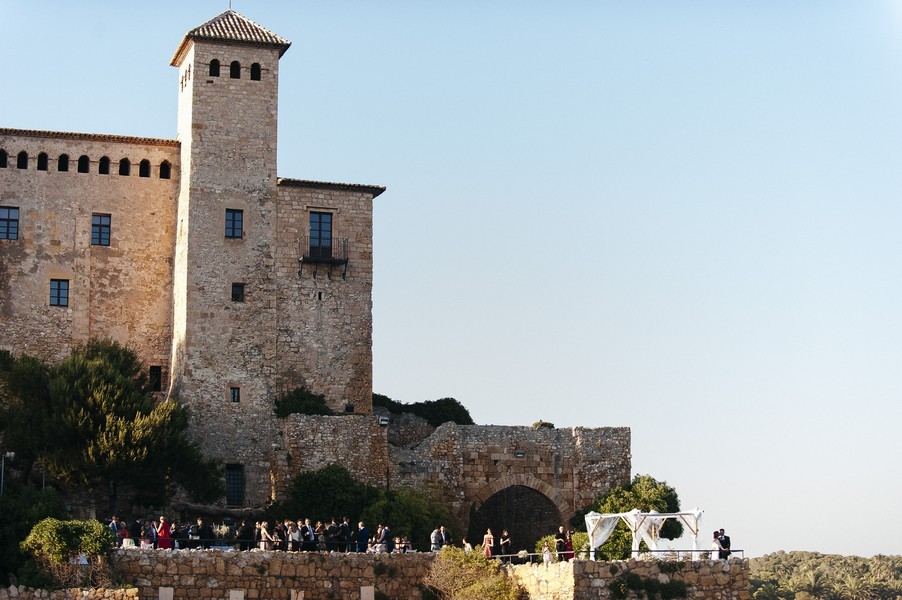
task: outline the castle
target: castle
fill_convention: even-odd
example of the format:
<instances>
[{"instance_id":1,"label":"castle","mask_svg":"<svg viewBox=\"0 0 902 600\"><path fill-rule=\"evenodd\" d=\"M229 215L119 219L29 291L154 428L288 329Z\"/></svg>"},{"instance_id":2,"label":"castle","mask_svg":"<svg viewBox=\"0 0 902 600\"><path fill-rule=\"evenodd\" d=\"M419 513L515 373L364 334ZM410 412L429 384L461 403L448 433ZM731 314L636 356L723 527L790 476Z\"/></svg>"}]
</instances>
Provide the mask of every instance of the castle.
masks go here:
<instances>
[{"instance_id":1,"label":"castle","mask_svg":"<svg viewBox=\"0 0 902 600\"><path fill-rule=\"evenodd\" d=\"M293 474L339 461L365 482L382 485L433 486L448 494L464 523L472 510L520 489L513 501L543 507L551 523L567 518L593 496L629 478L629 429L614 428L532 431L526 428L443 425L435 431L418 423L404 430L372 414L372 366L373 200L386 190L380 186L281 178L276 173L279 61L291 43L231 9L186 33L170 62L178 71L178 136L176 140L0 128L0 348L57 361L65 357L73 345L93 337L108 337L128 344L140 354L161 397L175 396L192 410L191 431L207 454L226 464L226 506L262 506L279 495ZM299 385L325 396L330 409L343 416L274 418L274 399Z\"/></svg>"}]
</instances>

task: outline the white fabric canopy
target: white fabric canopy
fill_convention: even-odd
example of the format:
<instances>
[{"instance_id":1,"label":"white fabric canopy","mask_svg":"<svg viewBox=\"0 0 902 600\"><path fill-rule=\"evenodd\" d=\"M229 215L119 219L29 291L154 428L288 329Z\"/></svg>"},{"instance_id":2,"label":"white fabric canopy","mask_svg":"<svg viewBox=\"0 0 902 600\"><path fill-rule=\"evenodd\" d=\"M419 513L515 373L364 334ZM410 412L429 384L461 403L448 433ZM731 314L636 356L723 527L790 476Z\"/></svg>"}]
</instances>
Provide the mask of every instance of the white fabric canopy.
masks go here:
<instances>
[{"instance_id":1,"label":"white fabric canopy","mask_svg":"<svg viewBox=\"0 0 902 600\"><path fill-rule=\"evenodd\" d=\"M660 513L656 511L642 512L638 509L623 513L609 513L603 514L592 511L585 516L585 521L590 543L590 554L593 561L595 556L595 549L604 544L610 536L619 520L623 520L630 529L632 536L632 555L638 554L641 541L644 541L650 550L658 550L657 543L661 528L666 520L670 518L678 519L688 528L692 536L693 544L693 558L698 558L698 543L699 523L703 511L696 508L691 511L672 513Z\"/></svg>"}]
</instances>

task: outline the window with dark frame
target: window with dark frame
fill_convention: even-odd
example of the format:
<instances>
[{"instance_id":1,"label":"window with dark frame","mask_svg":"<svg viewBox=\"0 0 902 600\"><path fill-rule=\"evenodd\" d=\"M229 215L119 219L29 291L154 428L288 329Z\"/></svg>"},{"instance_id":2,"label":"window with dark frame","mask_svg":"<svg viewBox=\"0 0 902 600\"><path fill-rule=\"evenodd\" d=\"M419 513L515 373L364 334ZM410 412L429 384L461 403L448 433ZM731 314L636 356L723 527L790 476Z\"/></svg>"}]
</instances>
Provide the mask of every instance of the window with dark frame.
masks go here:
<instances>
[{"instance_id":1,"label":"window with dark frame","mask_svg":"<svg viewBox=\"0 0 902 600\"><path fill-rule=\"evenodd\" d=\"M245 283L232 283L231 288L231 300L234 302L244 302L245 298Z\"/></svg>"},{"instance_id":2,"label":"window with dark frame","mask_svg":"<svg viewBox=\"0 0 902 600\"><path fill-rule=\"evenodd\" d=\"M225 234L225 238L243 238L243 210L237 209L226 209Z\"/></svg>"},{"instance_id":3,"label":"window with dark frame","mask_svg":"<svg viewBox=\"0 0 902 600\"><path fill-rule=\"evenodd\" d=\"M0 239L14 240L18 239L19 227L19 207L0 206Z\"/></svg>"},{"instance_id":4,"label":"window with dark frame","mask_svg":"<svg viewBox=\"0 0 902 600\"><path fill-rule=\"evenodd\" d=\"M68 306L69 302L69 280L61 279L50 279L50 305L64 307Z\"/></svg>"},{"instance_id":5,"label":"window with dark frame","mask_svg":"<svg viewBox=\"0 0 902 600\"><path fill-rule=\"evenodd\" d=\"M230 506L240 506L244 504L244 469L242 464L227 464L225 469L226 487L226 503Z\"/></svg>"},{"instance_id":6,"label":"window with dark frame","mask_svg":"<svg viewBox=\"0 0 902 600\"><path fill-rule=\"evenodd\" d=\"M77 173L89 173L90 163L89 157L85 155L79 157L77 165Z\"/></svg>"},{"instance_id":7,"label":"window with dark frame","mask_svg":"<svg viewBox=\"0 0 902 600\"><path fill-rule=\"evenodd\" d=\"M233 61L230 65L230 78L235 79L240 79L241 70L241 66L239 61Z\"/></svg>"},{"instance_id":8,"label":"window with dark frame","mask_svg":"<svg viewBox=\"0 0 902 600\"><path fill-rule=\"evenodd\" d=\"M111 221L111 215L107 214L92 214L92 225L91 244L101 246L110 246Z\"/></svg>"},{"instance_id":9,"label":"window with dark frame","mask_svg":"<svg viewBox=\"0 0 902 600\"><path fill-rule=\"evenodd\" d=\"M310 212L310 255L314 258L332 258L332 213L320 212Z\"/></svg>"},{"instance_id":10,"label":"window with dark frame","mask_svg":"<svg viewBox=\"0 0 902 600\"><path fill-rule=\"evenodd\" d=\"M209 76L214 77L220 77L220 61L217 59L212 59L209 65Z\"/></svg>"},{"instance_id":11,"label":"window with dark frame","mask_svg":"<svg viewBox=\"0 0 902 600\"><path fill-rule=\"evenodd\" d=\"M162 366L149 366L149 384L152 392L158 392L162 391Z\"/></svg>"},{"instance_id":12,"label":"window with dark frame","mask_svg":"<svg viewBox=\"0 0 902 600\"><path fill-rule=\"evenodd\" d=\"M59 172L68 172L69 168L69 157L67 154L63 154L58 157L58 161L57 170Z\"/></svg>"},{"instance_id":13,"label":"window with dark frame","mask_svg":"<svg viewBox=\"0 0 902 600\"><path fill-rule=\"evenodd\" d=\"M118 174L121 176L130 176L130 162L128 158L124 158L119 161L119 167Z\"/></svg>"},{"instance_id":14,"label":"window with dark frame","mask_svg":"<svg viewBox=\"0 0 902 600\"><path fill-rule=\"evenodd\" d=\"M48 155L43 152L38 155L37 162L37 170L42 171L48 171L48 161L49 163Z\"/></svg>"},{"instance_id":15,"label":"window with dark frame","mask_svg":"<svg viewBox=\"0 0 902 600\"><path fill-rule=\"evenodd\" d=\"M150 178L151 166L149 160L143 159L139 164L139 177Z\"/></svg>"},{"instance_id":16,"label":"window with dark frame","mask_svg":"<svg viewBox=\"0 0 902 600\"><path fill-rule=\"evenodd\" d=\"M167 161L163 161L160 165L159 171L159 175L160 179L171 179L171 164Z\"/></svg>"},{"instance_id":17,"label":"window with dark frame","mask_svg":"<svg viewBox=\"0 0 902 600\"><path fill-rule=\"evenodd\" d=\"M28 154L24 151L20 151L17 156L17 169L27 169L28 165Z\"/></svg>"},{"instance_id":18,"label":"window with dark frame","mask_svg":"<svg viewBox=\"0 0 902 600\"><path fill-rule=\"evenodd\" d=\"M110 159L105 156L100 158L98 165L98 173L104 175L110 175Z\"/></svg>"},{"instance_id":19,"label":"window with dark frame","mask_svg":"<svg viewBox=\"0 0 902 600\"><path fill-rule=\"evenodd\" d=\"M8 164L8 155L6 151L7 150L0 149L0 168L7 168Z\"/></svg>"},{"instance_id":20,"label":"window with dark frame","mask_svg":"<svg viewBox=\"0 0 902 600\"><path fill-rule=\"evenodd\" d=\"M251 66L250 75L250 79L256 81L261 81L261 73L262 71L260 63L253 63Z\"/></svg>"},{"instance_id":21,"label":"window with dark frame","mask_svg":"<svg viewBox=\"0 0 902 600\"><path fill-rule=\"evenodd\" d=\"M239 403L241 395L240 392L240 387L234 386L229 386L229 398L232 403Z\"/></svg>"}]
</instances>

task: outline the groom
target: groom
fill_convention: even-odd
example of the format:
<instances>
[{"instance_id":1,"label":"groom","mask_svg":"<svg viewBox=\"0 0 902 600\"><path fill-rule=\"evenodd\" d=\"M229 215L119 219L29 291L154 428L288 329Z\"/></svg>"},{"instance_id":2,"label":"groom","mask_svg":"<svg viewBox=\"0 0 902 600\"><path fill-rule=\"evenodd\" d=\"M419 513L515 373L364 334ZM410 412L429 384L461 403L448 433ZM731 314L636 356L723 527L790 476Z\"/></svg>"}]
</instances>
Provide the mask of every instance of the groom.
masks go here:
<instances>
[{"instance_id":1,"label":"groom","mask_svg":"<svg viewBox=\"0 0 902 600\"><path fill-rule=\"evenodd\" d=\"M731 553L730 548L730 538L725 533L725 531L722 527L719 531L718 541L722 549L719 552L719 558L724 559L728 559Z\"/></svg>"}]
</instances>

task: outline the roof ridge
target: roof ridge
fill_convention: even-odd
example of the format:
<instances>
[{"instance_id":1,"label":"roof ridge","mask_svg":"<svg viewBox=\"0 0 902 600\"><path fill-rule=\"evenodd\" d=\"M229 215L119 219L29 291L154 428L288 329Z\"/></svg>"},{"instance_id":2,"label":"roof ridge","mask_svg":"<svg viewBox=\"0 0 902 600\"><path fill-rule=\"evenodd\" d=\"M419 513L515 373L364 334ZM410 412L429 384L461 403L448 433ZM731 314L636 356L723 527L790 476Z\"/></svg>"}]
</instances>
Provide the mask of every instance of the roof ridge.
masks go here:
<instances>
[{"instance_id":1,"label":"roof ridge","mask_svg":"<svg viewBox=\"0 0 902 600\"><path fill-rule=\"evenodd\" d=\"M278 48L280 58L291 44L291 42L243 15L230 8L222 13L187 32L177 50L170 64L177 66L181 63L187 50L189 40L210 40L236 44L269 46Z\"/></svg>"}]
</instances>

